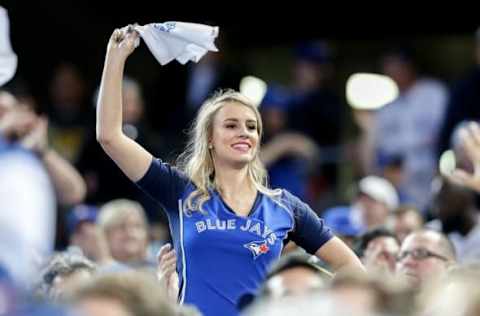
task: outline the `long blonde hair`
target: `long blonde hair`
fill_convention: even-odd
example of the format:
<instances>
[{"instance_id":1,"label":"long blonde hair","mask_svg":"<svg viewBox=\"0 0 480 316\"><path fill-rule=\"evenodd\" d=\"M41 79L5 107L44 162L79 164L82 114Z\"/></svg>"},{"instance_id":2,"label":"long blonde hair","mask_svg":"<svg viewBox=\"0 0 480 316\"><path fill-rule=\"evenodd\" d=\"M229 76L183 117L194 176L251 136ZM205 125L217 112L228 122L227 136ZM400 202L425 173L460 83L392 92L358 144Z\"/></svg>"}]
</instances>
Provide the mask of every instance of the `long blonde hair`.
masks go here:
<instances>
[{"instance_id":1,"label":"long blonde hair","mask_svg":"<svg viewBox=\"0 0 480 316\"><path fill-rule=\"evenodd\" d=\"M184 210L205 212L202 207L205 202L210 199L209 189L215 189L216 187L214 179L215 165L208 147L209 139L212 133L213 120L217 112L225 105L230 102L238 103L251 109L254 113L257 120L257 130L259 137L258 147L254 157L248 164L248 176L255 188L262 193L271 196L275 196L279 194L279 190L272 190L268 188L267 172L259 157L260 144L263 131L261 116L256 106L246 97L240 93L230 89L216 93L202 104L190 130L188 145L177 161L177 167L184 172L195 185L196 189L187 198L183 206Z\"/></svg>"}]
</instances>

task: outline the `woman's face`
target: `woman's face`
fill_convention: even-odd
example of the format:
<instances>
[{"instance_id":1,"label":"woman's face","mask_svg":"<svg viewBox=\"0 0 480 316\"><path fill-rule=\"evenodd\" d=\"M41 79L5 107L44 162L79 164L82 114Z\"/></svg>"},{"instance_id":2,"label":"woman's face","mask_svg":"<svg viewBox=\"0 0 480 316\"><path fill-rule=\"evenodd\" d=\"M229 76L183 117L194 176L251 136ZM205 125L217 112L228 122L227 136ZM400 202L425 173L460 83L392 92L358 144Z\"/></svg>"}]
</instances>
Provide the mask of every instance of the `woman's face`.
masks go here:
<instances>
[{"instance_id":1,"label":"woman's face","mask_svg":"<svg viewBox=\"0 0 480 316\"><path fill-rule=\"evenodd\" d=\"M216 114L214 118L211 138L210 143L213 147L212 151L215 160L216 168L220 165L233 165L237 167L242 167L247 163L253 160L257 150L259 138L258 129L258 124L256 116L253 110L239 103L231 102L224 105Z\"/></svg>"}]
</instances>

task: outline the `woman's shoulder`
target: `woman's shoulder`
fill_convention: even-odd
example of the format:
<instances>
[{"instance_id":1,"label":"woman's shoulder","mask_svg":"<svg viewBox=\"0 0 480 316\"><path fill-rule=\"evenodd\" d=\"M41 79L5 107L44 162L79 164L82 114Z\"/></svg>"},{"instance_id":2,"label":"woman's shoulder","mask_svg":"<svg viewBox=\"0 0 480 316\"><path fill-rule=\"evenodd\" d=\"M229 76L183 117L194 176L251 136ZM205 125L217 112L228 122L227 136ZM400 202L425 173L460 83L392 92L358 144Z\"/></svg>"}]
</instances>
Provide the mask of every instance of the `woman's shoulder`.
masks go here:
<instances>
[{"instance_id":1,"label":"woman's shoulder","mask_svg":"<svg viewBox=\"0 0 480 316\"><path fill-rule=\"evenodd\" d=\"M160 158L154 157L146 173L137 183L142 186L147 183L154 183L159 184L158 181L165 185L172 185L176 186L179 185L185 187L193 185L191 179L187 176L185 172L167 162L162 161Z\"/></svg>"},{"instance_id":2,"label":"woman's shoulder","mask_svg":"<svg viewBox=\"0 0 480 316\"><path fill-rule=\"evenodd\" d=\"M281 189L280 202L283 206L287 208L293 213L295 217L303 217L309 214L314 212L311 206L305 201L300 198L294 194L285 189Z\"/></svg>"},{"instance_id":3,"label":"woman's shoulder","mask_svg":"<svg viewBox=\"0 0 480 316\"><path fill-rule=\"evenodd\" d=\"M280 197L282 201L291 205L296 205L300 203L303 203L300 198L295 195L289 191L285 189L280 189Z\"/></svg>"},{"instance_id":4,"label":"woman's shoulder","mask_svg":"<svg viewBox=\"0 0 480 316\"><path fill-rule=\"evenodd\" d=\"M272 201L277 203L293 212L299 205L303 204L303 203L300 198L285 189L274 189L268 196Z\"/></svg>"},{"instance_id":5,"label":"woman's shoulder","mask_svg":"<svg viewBox=\"0 0 480 316\"><path fill-rule=\"evenodd\" d=\"M176 176L185 180L190 180L186 173L176 166L159 158L155 157L152 160L151 168L155 168L159 171L166 171Z\"/></svg>"}]
</instances>

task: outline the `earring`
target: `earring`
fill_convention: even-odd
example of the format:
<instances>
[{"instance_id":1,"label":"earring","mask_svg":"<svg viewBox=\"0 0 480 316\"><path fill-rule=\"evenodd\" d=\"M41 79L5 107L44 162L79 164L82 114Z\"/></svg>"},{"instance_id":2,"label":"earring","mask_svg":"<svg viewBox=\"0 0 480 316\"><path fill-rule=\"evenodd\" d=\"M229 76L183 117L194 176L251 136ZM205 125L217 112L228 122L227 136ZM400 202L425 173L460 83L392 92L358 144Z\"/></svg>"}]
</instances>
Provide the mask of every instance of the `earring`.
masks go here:
<instances>
[{"instance_id":1,"label":"earring","mask_svg":"<svg viewBox=\"0 0 480 316\"><path fill-rule=\"evenodd\" d=\"M213 149L213 145L211 144L209 144L208 147L210 150Z\"/></svg>"}]
</instances>

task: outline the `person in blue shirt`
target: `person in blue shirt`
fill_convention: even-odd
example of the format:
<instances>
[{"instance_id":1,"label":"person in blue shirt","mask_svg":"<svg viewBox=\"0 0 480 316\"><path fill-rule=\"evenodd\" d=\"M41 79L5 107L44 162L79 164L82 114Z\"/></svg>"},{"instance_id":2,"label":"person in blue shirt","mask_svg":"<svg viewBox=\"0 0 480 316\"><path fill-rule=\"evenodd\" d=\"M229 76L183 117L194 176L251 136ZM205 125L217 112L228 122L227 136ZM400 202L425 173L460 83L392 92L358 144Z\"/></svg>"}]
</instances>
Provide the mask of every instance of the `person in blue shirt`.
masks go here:
<instances>
[{"instance_id":1,"label":"person in blue shirt","mask_svg":"<svg viewBox=\"0 0 480 316\"><path fill-rule=\"evenodd\" d=\"M154 157L122 132L122 89L121 85L126 58L134 51L138 34L127 27L113 32L108 44L97 108L97 139L105 151L127 176L164 207L168 216L174 247L179 257L178 268L180 287L179 302L196 305L205 316L222 315L238 315L237 302L245 294L257 292L266 276L270 265L280 257L284 244L290 240L322 259L335 271L354 270L363 273L364 268L353 252L324 225L323 221L303 202L285 190L268 188L266 181L266 172L259 157L262 129L262 122L258 110L249 100L239 93L231 90L215 95L201 106L192 129L191 139L175 168Z\"/></svg>"}]
</instances>

